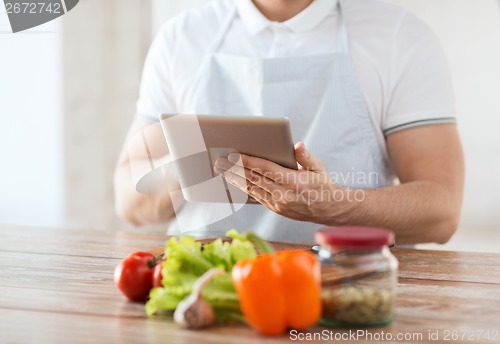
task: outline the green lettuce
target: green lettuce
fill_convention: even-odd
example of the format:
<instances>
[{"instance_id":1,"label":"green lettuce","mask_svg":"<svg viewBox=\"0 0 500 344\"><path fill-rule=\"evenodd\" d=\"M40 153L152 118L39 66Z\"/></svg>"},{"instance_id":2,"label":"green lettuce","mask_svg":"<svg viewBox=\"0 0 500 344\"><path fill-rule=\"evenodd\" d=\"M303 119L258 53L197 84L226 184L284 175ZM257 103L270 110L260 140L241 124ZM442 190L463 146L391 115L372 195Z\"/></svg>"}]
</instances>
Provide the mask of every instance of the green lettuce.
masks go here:
<instances>
[{"instance_id":1,"label":"green lettuce","mask_svg":"<svg viewBox=\"0 0 500 344\"><path fill-rule=\"evenodd\" d=\"M149 300L146 304L146 313L150 316L157 314L171 314L180 302L190 294L193 283L208 270L215 267L224 269L227 273L214 278L202 291L202 297L214 307L218 321L237 321L242 319L237 295L232 280L231 271L235 263L241 260L254 258L257 254L253 241L256 238L267 244L265 241L250 233L240 234L234 229L225 234L233 239L231 243L217 239L203 246L193 238L188 236L171 237L166 243L165 250L165 261L162 268L163 288L155 288L151 290Z\"/></svg>"}]
</instances>

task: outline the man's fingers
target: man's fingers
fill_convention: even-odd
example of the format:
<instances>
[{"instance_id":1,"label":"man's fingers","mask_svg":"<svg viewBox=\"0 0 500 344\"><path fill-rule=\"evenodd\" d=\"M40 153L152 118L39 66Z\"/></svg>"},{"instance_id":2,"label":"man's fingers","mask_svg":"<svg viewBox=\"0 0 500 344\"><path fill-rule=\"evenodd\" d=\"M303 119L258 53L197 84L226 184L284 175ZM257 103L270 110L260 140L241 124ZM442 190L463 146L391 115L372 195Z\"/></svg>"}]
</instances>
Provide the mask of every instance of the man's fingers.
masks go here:
<instances>
[{"instance_id":1,"label":"man's fingers","mask_svg":"<svg viewBox=\"0 0 500 344\"><path fill-rule=\"evenodd\" d=\"M260 158L248 156L243 154L231 153L228 157L228 161L236 165L244 167L278 183L282 184L286 184L286 177L290 170L268 160Z\"/></svg>"},{"instance_id":2,"label":"man's fingers","mask_svg":"<svg viewBox=\"0 0 500 344\"><path fill-rule=\"evenodd\" d=\"M263 189L267 192L272 193L273 189L275 189L276 183L272 180L251 170L245 168L239 165L234 164L225 159L217 159L214 169L216 173L222 174L227 171L232 173L244 179L247 184L252 184L257 186Z\"/></svg>"},{"instance_id":3,"label":"man's fingers","mask_svg":"<svg viewBox=\"0 0 500 344\"><path fill-rule=\"evenodd\" d=\"M325 170L323 163L317 158L312 155L306 148L304 142L298 142L295 146L295 156L297 161L304 169L317 172L320 172Z\"/></svg>"},{"instance_id":4,"label":"man's fingers","mask_svg":"<svg viewBox=\"0 0 500 344\"><path fill-rule=\"evenodd\" d=\"M217 172L223 175L224 179L230 184L238 188L264 205L268 205L272 198L271 194L257 185L248 182L248 180L244 178L239 175L235 174L230 171L224 171L218 170Z\"/></svg>"}]
</instances>

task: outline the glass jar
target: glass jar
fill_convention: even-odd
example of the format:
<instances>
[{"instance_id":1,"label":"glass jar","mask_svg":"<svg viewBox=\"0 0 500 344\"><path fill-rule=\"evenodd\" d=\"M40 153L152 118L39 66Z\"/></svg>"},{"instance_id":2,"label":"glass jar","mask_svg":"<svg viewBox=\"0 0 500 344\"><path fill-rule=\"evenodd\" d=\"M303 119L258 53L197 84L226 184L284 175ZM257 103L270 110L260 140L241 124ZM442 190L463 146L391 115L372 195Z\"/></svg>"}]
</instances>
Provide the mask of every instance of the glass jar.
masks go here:
<instances>
[{"instance_id":1,"label":"glass jar","mask_svg":"<svg viewBox=\"0 0 500 344\"><path fill-rule=\"evenodd\" d=\"M325 228L316 232L315 239L320 246L318 255L322 270L322 299L323 309L321 323L323 325L337 327L350 327L381 326L389 323L395 318L396 300L396 290L398 274L398 262L388 248L394 241L394 234L390 231L378 228L360 227L338 227L336 228Z\"/></svg>"}]
</instances>

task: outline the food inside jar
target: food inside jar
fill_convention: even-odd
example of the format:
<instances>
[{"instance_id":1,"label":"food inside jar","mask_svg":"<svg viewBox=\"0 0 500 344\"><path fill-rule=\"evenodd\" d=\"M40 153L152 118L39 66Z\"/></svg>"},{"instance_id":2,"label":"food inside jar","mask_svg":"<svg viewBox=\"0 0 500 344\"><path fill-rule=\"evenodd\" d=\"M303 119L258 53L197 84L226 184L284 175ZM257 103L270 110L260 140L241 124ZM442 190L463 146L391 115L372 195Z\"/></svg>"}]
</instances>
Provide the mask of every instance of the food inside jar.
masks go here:
<instances>
[{"instance_id":1,"label":"food inside jar","mask_svg":"<svg viewBox=\"0 0 500 344\"><path fill-rule=\"evenodd\" d=\"M374 325L383 324L392 321L394 315L395 299L391 290L383 289L378 289L367 287L340 286L336 288L326 288L322 290L323 310L323 319L341 325Z\"/></svg>"}]
</instances>

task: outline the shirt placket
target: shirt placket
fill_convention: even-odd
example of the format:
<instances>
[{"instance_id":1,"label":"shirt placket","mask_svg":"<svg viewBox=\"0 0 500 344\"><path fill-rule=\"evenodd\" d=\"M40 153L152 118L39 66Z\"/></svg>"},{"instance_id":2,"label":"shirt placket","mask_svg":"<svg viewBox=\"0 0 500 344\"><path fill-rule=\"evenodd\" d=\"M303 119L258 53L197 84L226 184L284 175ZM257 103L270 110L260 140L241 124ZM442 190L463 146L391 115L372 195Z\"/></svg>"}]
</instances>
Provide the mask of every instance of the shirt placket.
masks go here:
<instances>
[{"instance_id":1,"label":"shirt placket","mask_svg":"<svg viewBox=\"0 0 500 344\"><path fill-rule=\"evenodd\" d=\"M272 23L271 28L273 35L273 42L269 54L269 58L281 57L286 56L287 50L287 46L286 42L287 38L290 34L290 30L282 24L278 23Z\"/></svg>"}]
</instances>

